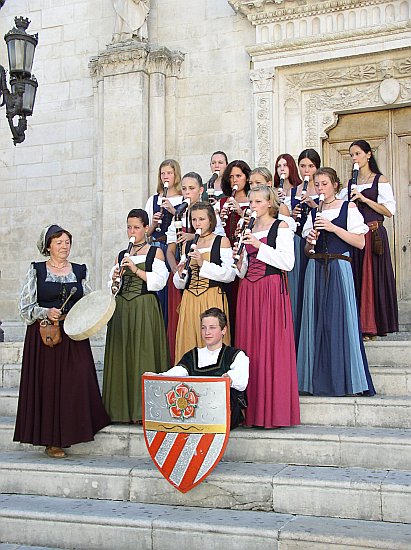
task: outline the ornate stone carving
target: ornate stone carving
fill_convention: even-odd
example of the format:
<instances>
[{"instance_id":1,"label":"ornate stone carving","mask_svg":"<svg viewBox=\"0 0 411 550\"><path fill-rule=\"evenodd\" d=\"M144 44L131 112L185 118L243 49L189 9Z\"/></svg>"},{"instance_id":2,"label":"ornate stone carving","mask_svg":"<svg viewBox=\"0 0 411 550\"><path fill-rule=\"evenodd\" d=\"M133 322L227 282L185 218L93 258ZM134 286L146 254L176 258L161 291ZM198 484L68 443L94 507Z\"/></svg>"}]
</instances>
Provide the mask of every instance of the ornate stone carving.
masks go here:
<instances>
[{"instance_id":1,"label":"ornate stone carving","mask_svg":"<svg viewBox=\"0 0 411 550\"><path fill-rule=\"evenodd\" d=\"M165 47L154 47L149 44L132 40L108 45L106 49L97 56L90 59L89 67L92 78L99 80L106 76L134 72L143 71L149 74L155 72L159 72L168 76L177 76L180 71L181 65L184 59L184 53L177 51L171 51Z\"/></svg>"},{"instance_id":2,"label":"ornate stone carving","mask_svg":"<svg viewBox=\"0 0 411 550\"><path fill-rule=\"evenodd\" d=\"M377 106L381 104L379 93L379 86L377 83L372 86L350 87L342 87L324 90L320 90L310 94L308 99L305 104L307 119L311 121L306 128L306 142L309 147L313 142L318 143L319 137L326 137L326 131L332 123L335 113L354 108L369 107ZM321 118L316 120L320 114Z\"/></svg>"},{"instance_id":3,"label":"ornate stone carving","mask_svg":"<svg viewBox=\"0 0 411 550\"><path fill-rule=\"evenodd\" d=\"M401 87L400 91L399 98L402 102L407 102L411 101L411 79L407 79L402 81L401 82Z\"/></svg>"},{"instance_id":4,"label":"ornate stone carving","mask_svg":"<svg viewBox=\"0 0 411 550\"><path fill-rule=\"evenodd\" d=\"M270 166L271 135L270 131L271 117L271 99L266 95L262 95L258 97L256 104L256 158L258 158L257 166Z\"/></svg>"},{"instance_id":5,"label":"ornate stone carving","mask_svg":"<svg viewBox=\"0 0 411 550\"><path fill-rule=\"evenodd\" d=\"M381 81L385 77L389 76L393 78L403 78L405 74L411 74L411 57L400 60L383 60L379 62L369 63L335 69L300 72L286 76L287 85L292 94L295 89L314 89L340 85L347 85L357 83Z\"/></svg>"},{"instance_id":6,"label":"ornate stone carving","mask_svg":"<svg viewBox=\"0 0 411 550\"><path fill-rule=\"evenodd\" d=\"M297 96L301 96L303 108L302 116L304 121L304 147L319 147L321 138L327 137L327 131L337 124L338 113L349 111L383 106L387 104L396 104L409 102L411 98L411 57L377 60L371 63L365 63L322 70L301 71L285 74L282 87L284 91L283 104Z\"/></svg>"},{"instance_id":7,"label":"ornate stone carving","mask_svg":"<svg viewBox=\"0 0 411 550\"><path fill-rule=\"evenodd\" d=\"M380 94L382 101L386 104L392 104L398 99L400 92L400 82L393 78L387 78L381 82L379 89Z\"/></svg>"},{"instance_id":8,"label":"ornate stone carving","mask_svg":"<svg viewBox=\"0 0 411 550\"><path fill-rule=\"evenodd\" d=\"M229 0L229 3L235 11L241 13L246 16L254 25L258 25L303 18L314 17L324 14L346 11L363 9L372 6L391 3L387 0L331 0L323 2L309 0L304 2L292 2L285 0L258 0L253 1L247 0ZM278 9L277 4L286 4Z\"/></svg>"},{"instance_id":9,"label":"ornate stone carving","mask_svg":"<svg viewBox=\"0 0 411 550\"><path fill-rule=\"evenodd\" d=\"M255 131L255 159L258 159L257 163L261 166L265 166L270 165L271 155L271 136L272 114L272 101L274 74L274 70L263 68L250 72L250 79L253 85L254 101Z\"/></svg>"},{"instance_id":10,"label":"ornate stone carving","mask_svg":"<svg viewBox=\"0 0 411 550\"><path fill-rule=\"evenodd\" d=\"M337 32L326 32L323 34L316 34L313 36L308 36L301 38L293 38L282 40L277 40L272 43L268 43L260 44L246 48L250 56L254 58L261 55L266 55L270 53L277 54L281 51L286 51L290 52L294 50L309 48L328 43L340 42L355 38L360 39L366 39L373 36L384 37L389 37L395 33L403 33L408 32L411 28L411 19L410 21L388 24L383 24L373 27L366 27Z\"/></svg>"},{"instance_id":11,"label":"ornate stone carving","mask_svg":"<svg viewBox=\"0 0 411 550\"><path fill-rule=\"evenodd\" d=\"M273 86L274 74L274 70L260 69L259 70L251 71L250 74L250 79L253 85L254 92L265 92L272 91Z\"/></svg>"}]
</instances>

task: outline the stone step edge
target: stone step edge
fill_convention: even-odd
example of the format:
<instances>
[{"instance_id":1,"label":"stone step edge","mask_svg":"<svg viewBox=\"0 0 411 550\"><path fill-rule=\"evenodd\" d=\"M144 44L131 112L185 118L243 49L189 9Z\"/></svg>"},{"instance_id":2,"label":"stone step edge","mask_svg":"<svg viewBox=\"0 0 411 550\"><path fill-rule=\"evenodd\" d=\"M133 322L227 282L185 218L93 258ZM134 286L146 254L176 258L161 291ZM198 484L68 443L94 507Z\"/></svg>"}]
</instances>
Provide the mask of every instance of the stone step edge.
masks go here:
<instances>
[{"instance_id":1,"label":"stone step edge","mask_svg":"<svg viewBox=\"0 0 411 550\"><path fill-rule=\"evenodd\" d=\"M411 340L379 340L371 342L365 342L365 348L369 364L376 366L397 366L401 365L410 366L411 346ZM13 341L0 343L0 364L18 362L22 360L23 341L17 342ZM96 340L91 342L92 351L96 362L102 362L104 358L104 352L105 340ZM3 356L7 360L2 360Z\"/></svg>"},{"instance_id":2,"label":"stone step edge","mask_svg":"<svg viewBox=\"0 0 411 550\"><path fill-rule=\"evenodd\" d=\"M277 512L310 516L314 515L388 522L411 523L411 472L351 468L291 466L286 464L220 463L203 483L187 495L181 494L164 479L150 459L135 460L118 457L99 459L81 458L57 461L35 453L17 457L18 453L0 453L0 491L4 493L85 499L94 499L137 502L143 504L193 505L201 508L211 506L216 509L254 510L269 513Z\"/></svg>"},{"instance_id":3,"label":"stone step edge","mask_svg":"<svg viewBox=\"0 0 411 550\"><path fill-rule=\"evenodd\" d=\"M61 548L52 547L54 548L41 546L42 547L36 546L31 546L16 544L14 543L0 542L0 550L65 550L60 547Z\"/></svg>"},{"instance_id":4,"label":"stone step edge","mask_svg":"<svg viewBox=\"0 0 411 550\"><path fill-rule=\"evenodd\" d=\"M239 483L246 479L245 483L251 483L258 479L268 480L270 484L279 481L281 485L303 485L317 487L337 487L352 488L351 478L356 477L355 486L360 489L373 492L385 485L395 492L400 487L411 494L411 475L410 471L353 467L291 465L280 463L257 463L242 461L220 462L211 474L215 477L232 479ZM49 458L42 452L34 451L23 453L16 451L0 451L0 471L31 471L41 474L50 474L63 473L72 475L81 474L90 474L129 477L135 475L140 475L145 479L151 478L164 479L149 457L127 457L114 455L107 457L83 457L77 456L65 459L55 459ZM248 469L247 477L237 471L234 467ZM302 474L308 474L307 480ZM404 483L399 482L402 476ZM328 475L325 480L323 474Z\"/></svg>"},{"instance_id":5,"label":"stone step edge","mask_svg":"<svg viewBox=\"0 0 411 550\"><path fill-rule=\"evenodd\" d=\"M411 428L403 428L366 427L340 426L328 426L312 424L298 425L279 429L261 429L240 427L230 432L230 439L249 439L258 441L265 440L281 440L286 439L314 441L332 441L337 442L346 441L363 442L365 438L379 443L382 438L388 442L401 444L407 447L411 444ZM114 434L123 438L130 436L144 438L144 431L142 425L132 425L120 424L111 424L101 429L97 434ZM0 416L0 428L14 428L15 422L15 416ZM93 445L94 441L77 445ZM34 448L42 449L41 445Z\"/></svg>"},{"instance_id":6,"label":"stone step edge","mask_svg":"<svg viewBox=\"0 0 411 550\"><path fill-rule=\"evenodd\" d=\"M393 470L400 469L404 470L411 469L411 430L395 428L364 428L332 427L309 425L302 425L297 427L274 430L257 430L250 428L239 428L230 434L228 444L222 460L226 462L244 461L263 464L273 462L302 465L345 467L389 468ZM126 457L148 458L148 454L142 428L138 426L118 425L111 425L100 431L92 442L78 444L67 450L68 457L85 456L101 456L116 455ZM14 417L0 417L0 449L6 452L44 451L44 447L13 442L14 424Z\"/></svg>"},{"instance_id":7,"label":"stone step edge","mask_svg":"<svg viewBox=\"0 0 411 550\"><path fill-rule=\"evenodd\" d=\"M326 404L337 405L341 404L358 405L390 406L395 405L403 407L411 407L411 395L379 395L377 394L373 396L362 396L358 395L348 396L337 396L339 397L324 396L300 395L300 404ZM12 387L8 388L0 387L0 400L3 396L6 397L17 398L19 393L19 387Z\"/></svg>"},{"instance_id":8,"label":"stone step edge","mask_svg":"<svg viewBox=\"0 0 411 550\"><path fill-rule=\"evenodd\" d=\"M166 550L191 544L196 536L201 536L204 547L213 542L212 548L223 547L229 550L240 547L261 550L278 545L278 541L294 543L334 545L393 550L408 550L411 542L411 529L410 525L322 517L294 516L287 514L267 514L263 512L219 510L161 505L142 505L130 503L73 500L54 497L22 497L18 495L0 495L0 518L8 520L0 522L0 536L2 540L11 540L18 544L49 544L64 538L66 548L73 546L82 550L97 547L89 545L91 540L102 550L124 550L136 547L136 536L139 536L140 547L155 550Z\"/></svg>"}]
</instances>

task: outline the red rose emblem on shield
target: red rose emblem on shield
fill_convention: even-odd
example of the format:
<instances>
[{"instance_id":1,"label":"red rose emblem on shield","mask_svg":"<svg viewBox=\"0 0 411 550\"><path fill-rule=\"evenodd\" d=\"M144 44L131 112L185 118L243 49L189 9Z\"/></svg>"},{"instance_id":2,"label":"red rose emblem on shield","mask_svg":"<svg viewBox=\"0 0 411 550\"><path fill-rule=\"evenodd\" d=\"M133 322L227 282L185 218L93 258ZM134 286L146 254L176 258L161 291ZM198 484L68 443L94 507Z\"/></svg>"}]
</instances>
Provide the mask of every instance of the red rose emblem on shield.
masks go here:
<instances>
[{"instance_id":1,"label":"red rose emblem on shield","mask_svg":"<svg viewBox=\"0 0 411 550\"><path fill-rule=\"evenodd\" d=\"M194 416L195 410L198 406L198 396L193 390L183 383L181 383L165 394L170 414L172 417L183 421Z\"/></svg>"}]
</instances>

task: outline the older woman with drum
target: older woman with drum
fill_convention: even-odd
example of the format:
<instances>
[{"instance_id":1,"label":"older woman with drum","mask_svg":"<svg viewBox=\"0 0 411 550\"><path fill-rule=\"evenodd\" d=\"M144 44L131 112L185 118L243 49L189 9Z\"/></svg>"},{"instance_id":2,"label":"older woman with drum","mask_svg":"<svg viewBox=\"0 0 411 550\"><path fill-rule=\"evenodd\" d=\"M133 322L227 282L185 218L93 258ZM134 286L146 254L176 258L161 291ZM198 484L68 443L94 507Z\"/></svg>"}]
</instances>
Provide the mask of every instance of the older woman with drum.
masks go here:
<instances>
[{"instance_id":1,"label":"older woman with drum","mask_svg":"<svg viewBox=\"0 0 411 550\"><path fill-rule=\"evenodd\" d=\"M102 404L89 340L73 341L65 334L63 321L70 308L88 292L88 272L86 266L68 262L73 236L66 230L57 225L48 225L42 232L37 245L41 254L47 257L47 261L32 263L28 271L19 302L20 315L27 324L27 328L24 346L18 407L14 437L14 441L45 446L47 456L54 458L63 458L67 455L63 449L77 443L91 441L96 433L111 422Z\"/></svg>"}]
</instances>

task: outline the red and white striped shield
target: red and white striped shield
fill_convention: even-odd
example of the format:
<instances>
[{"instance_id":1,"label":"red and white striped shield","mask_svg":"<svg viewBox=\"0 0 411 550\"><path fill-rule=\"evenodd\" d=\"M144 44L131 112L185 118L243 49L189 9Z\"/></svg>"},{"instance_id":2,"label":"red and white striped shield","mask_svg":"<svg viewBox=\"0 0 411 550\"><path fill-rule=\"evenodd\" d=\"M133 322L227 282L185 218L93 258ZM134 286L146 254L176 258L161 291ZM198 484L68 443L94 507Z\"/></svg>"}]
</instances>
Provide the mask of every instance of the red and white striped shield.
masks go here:
<instances>
[{"instance_id":1,"label":"red and white striped shield","mask_svg":"<svg viewBox=\"0 0 411 550\"><path fill-rule=\"evenodd\" d=\"M227 444L230 431L230 387L228 378L210 377L190 377L180 378L152 375L143 375L143 425L145 440L150 456L161 473L169 482L181 492L186 493L206 478L222 458Z\"/></svg>"}]
</instances>

